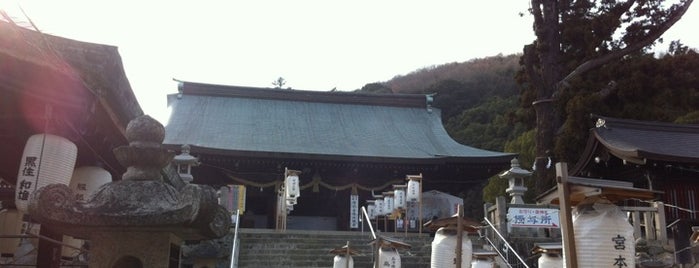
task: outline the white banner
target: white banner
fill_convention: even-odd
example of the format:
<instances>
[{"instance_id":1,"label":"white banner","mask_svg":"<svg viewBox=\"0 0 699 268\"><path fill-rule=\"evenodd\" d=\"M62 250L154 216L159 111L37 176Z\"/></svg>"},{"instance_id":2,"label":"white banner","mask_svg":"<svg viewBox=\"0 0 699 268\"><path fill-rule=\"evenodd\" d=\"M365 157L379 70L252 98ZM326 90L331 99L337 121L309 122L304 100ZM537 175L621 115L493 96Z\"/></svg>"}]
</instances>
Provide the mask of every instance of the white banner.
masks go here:
<instances>
[{"instance_id":1,"label":"white banner","mask_svg":"<svg viewBox=\"0 0 699 268\"><path fill-rule=\"evenodd\" d=\"M351 229L355 229L359 227L358 221L359 219L359 208L358 195L350 195L350 227Z\"/></svg>"}]
</instances>

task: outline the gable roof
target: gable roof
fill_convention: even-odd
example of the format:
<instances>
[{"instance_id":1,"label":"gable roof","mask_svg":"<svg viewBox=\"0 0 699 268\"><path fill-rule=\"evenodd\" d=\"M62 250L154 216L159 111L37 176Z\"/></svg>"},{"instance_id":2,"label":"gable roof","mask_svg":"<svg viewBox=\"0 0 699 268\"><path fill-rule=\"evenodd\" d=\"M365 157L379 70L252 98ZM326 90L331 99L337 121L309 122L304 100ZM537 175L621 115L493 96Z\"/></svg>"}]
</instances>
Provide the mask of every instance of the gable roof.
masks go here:
<instances>
[{"instance_id":1,"label":"gable roof","mask_svg":"<svg viewBox=\"0 0 699 268\"><path fill-rule=\"evenodd\" d=\"M594 115L597 120L596 127L590 130L590 136L587 147L581 159L573 170L577 171L582 169L592 159L597 147L602 146L613 155L621 159L632 163L643 164L648 160L681 163L699 163L699 125L667 123L614 118Z\"/></svg>"},{"instance_id":2,"label":"gable roof","mask_svg":"<svg viewBox=\"0 0 699 268\"><path fill-rule=\"evenodd\" d=\"M242 87L181 82L179 94L170 95L168 101L172 111L166 130L165 144L175 145L190 144L194 150L229 155L271 157L288 157L331 160L349 160L366 159L396 162L456 162L479 163L508 163L514 155L478 149L460 144L450 138L442 125L439 109L430 107L428 101L432 96L409 94L374 94L343 92L328 92Z\"/></svg>"}]
</instances>

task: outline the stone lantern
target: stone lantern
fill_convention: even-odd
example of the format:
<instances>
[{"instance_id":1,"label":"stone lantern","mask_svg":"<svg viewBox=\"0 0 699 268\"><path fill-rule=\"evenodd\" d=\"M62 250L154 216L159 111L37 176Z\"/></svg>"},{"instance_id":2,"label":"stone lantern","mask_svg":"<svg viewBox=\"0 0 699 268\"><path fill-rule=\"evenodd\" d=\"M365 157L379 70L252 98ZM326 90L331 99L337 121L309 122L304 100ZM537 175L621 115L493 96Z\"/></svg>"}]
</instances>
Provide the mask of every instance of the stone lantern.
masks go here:
<instances>
[{"instance_id":1,"label":"stone lantern","mask_svg":"<svg viewBox=\"0 0 699 268\"><path fill-rule=\"evenodd\" d=\"M173 160L173 164L175 164L179 175L184 182L190 183L193 181L193 177L191 173L191 166L198 166L200 163L196 157L190 155L190 145L184 144L181 148L181 154L175 156Z\"/></svg>"},{"instance_id":2,"label":"stone lantern","mask_svg":"<svg viewBox=\"0 0 699 268\"><path fill-rule=\"evenodd\" d=\"M230 217L226 209L218 205L215 190L207 185L185 184L174 185L166 182L161 175L164 167L171 163L174 154L161 147L165 132L164 127L157 121L146 115L132 120L127 126L126 135L129 145L116 148L114 154L121 164L127 168L121 179L105 184L86 200L79 203L70 187L60 184L51 184L37 190L31 199L28 210L32 219L63 234L90 241L89 268L155 267L155 268L180 267L181 246L184 241L207 240L222 237L228 233L231 225Z\"/></svg>"},{"instance_id":3,"label":"stone lantern","mask_svg":"<svg viewBox=\"0 0 699 268\"><path fill-rule=\"evenodd\" d=\"M501 178L508 179L509 186L506 191L512 198L510 204L525 204L522 197L528 188L524 186L524 178L529 177L533 174L530 171L520 168L519 162L517 158L511 159L511 168L508 170L503 172L498 175Z\"/></svg>"}]
</instances>

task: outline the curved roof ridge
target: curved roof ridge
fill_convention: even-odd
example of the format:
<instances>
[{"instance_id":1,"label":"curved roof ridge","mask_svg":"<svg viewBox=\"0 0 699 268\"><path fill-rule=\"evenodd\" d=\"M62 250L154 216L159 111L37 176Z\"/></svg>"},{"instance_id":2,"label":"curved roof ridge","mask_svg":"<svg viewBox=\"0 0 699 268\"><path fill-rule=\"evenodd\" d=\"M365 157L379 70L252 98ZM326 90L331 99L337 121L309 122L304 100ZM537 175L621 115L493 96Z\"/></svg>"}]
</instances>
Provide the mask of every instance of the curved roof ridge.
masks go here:
<instances>
[{"instance_id":1,"label":"curved roof ridge","mask_svg":"<svg viewBox=\"0 0 699 268\"><path fill-rule=\"evenodd\" d=\"M601 125L612 128L617 127L634 129L667 131L678 132L684 132L699 133L699 124L682 124L669 122L653 121L647 121L632 119L619 118L603 116L593 114L591 117L597 119L598 127Z\"/></svg>"},{"instance_id":2,"label":"curved roof ridge","mask_svg":"<svg viewBox=\"0 0 699 268\"><path fill-rule=\"evenodd\" d=\"M179 82L178 89L180 94L212 96L219 97L228 97L283 100L313 102L375 105L405 107L417 107L430 108L432 101L432 95L428 94L410 94L396 93L392 94L382 93L351 92L343 91L318 91L291 89L274 88L239 86L201 83L175 80Z\"/></svg>"}]
</instances>

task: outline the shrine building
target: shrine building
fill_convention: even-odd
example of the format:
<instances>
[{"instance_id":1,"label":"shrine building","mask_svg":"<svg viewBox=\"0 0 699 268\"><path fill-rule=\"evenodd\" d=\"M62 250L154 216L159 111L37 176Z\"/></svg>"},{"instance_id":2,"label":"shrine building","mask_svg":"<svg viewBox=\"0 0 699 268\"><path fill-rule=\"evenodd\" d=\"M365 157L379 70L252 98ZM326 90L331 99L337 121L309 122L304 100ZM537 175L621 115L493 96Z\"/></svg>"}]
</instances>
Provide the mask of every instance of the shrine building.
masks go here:
<instances>
[{"instance_id":1,"label":"shrine building","mask_svg":"<svg viewBox=\"0 0 699 268\"><path fill-rule=\"evenodd\" d=\"M393 185L406 183L406 175L421 175L423 191L436 190L460 197L481 191L488 178L508 168L513 154L483 150L460 144L452 139L443 127L439 109L432 106L432 95L412 94L379 94L355 92L330 92L233 86L186 82L179 82L179 93L167 96L171 115L166 125L165 147L180 153L183 145L188 145L190 154L198 158L199 165L191 167L193 183L210 185L217 189L224 186L244 185L244 210L242 227L273 228L276 206L276 192L284 182L286 170L298 170L300 195L289 216L289 229L350 230L350 194L358 194L360 206Z\"/></svg>"}]
</instances>

